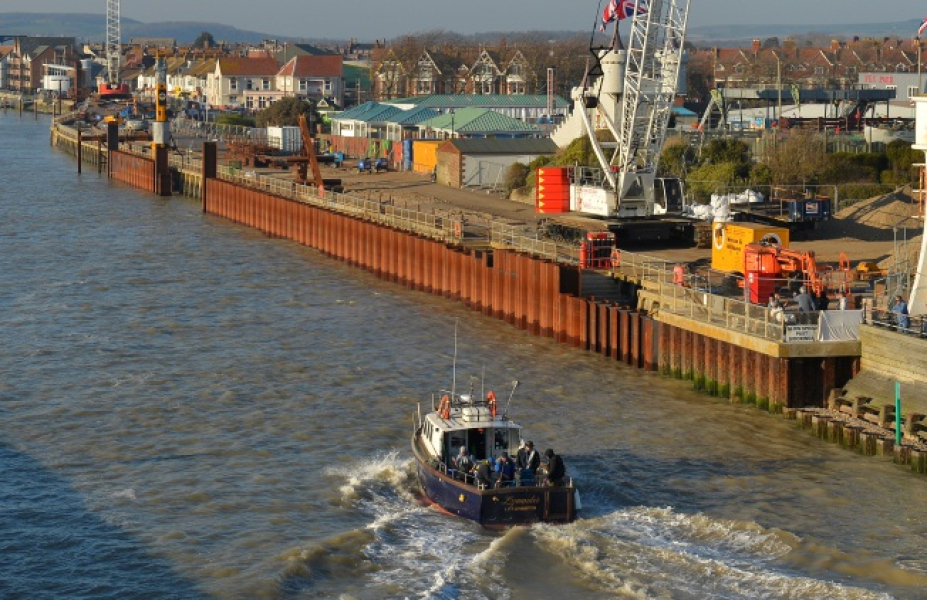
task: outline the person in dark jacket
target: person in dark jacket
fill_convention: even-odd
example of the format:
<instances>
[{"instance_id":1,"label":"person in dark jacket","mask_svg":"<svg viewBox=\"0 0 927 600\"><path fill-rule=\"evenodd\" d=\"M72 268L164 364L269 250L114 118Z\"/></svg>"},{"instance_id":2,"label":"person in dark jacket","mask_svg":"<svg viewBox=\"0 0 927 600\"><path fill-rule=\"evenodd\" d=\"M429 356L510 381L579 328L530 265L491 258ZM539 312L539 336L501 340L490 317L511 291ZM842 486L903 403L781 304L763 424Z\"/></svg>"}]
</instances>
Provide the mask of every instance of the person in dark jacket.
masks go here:
<instances>
[{"instance_id":1,"label":"person in dark jacket","mask_svg":"<svg viewBox=\"0 0 927 600\"><path fill-rule=\"evenodd\" d=\"M517 455L516 468L516 485L533 485L536 476L536 472L540 465L540 455L535 449L532 441L528 441L524 448L520 448Z\"/></svg>"},{"instance_id":2,"label":"person in dark jacket","mask_svg":"<svg viewBox=\"0 0 927 600\"><path fill-rule=\"evenodd\" d=\"M491 469L488 460L480 460L472 470L474 476L479 487L492 487L492 482Z\"/></svg>"},{"instance_id":3,"label":"person in dark jacket","mask_svg":"<svg viewBox=\"0 0 927 600\"><path fill-rule=\"evenodd\" d=\"M496 481L495 482L495 487L502 487L508 485L514 480L515 470L514 461L504 453L497 458L494 469Z\"/></svg>"},{"instance_id":4,"label":"person in dark jacket","mask_svg":"<svg viewBox=\"0 0 927 600\"><path fill-rule=\"evenodd\" d=\"M548 472L547 479L548 484L555 487L559 487L563 485L565 476L565 467L562 459L549 448L544 452L547 459L547 468Z\"/></svg>"}]
</instances>

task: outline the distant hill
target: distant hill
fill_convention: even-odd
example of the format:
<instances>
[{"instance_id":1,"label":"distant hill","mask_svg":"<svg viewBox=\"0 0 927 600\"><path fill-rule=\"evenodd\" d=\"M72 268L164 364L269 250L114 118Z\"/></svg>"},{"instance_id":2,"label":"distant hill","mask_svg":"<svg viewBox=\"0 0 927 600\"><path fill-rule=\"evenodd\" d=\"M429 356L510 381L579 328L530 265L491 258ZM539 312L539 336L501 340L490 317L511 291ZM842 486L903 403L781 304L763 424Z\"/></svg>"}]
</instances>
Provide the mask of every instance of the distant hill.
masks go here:
<instances>
[{"instance_id":1,"label":"distant hill","mask_svg":"<svg viewBox=\"0 0 927 600\"><path fill-rule=\"evenodd\" d=\"M82 41L99 42L105 41L106 31L105 14L69 13L0 13L0 37L14 35L66 36L77 38ZM202 32L207 31L217 40L224 40L234 42L257 43L264 39L275 38L270 34L242 30L229 26L215 23L185 22L144 23L123 17L121 21L122 39L126 42L133 37L164 37L175 38L181 44L188 44L194 41Z\"/></svg>"},{"instance_id":2,"label":"distant hill","mask_svg":"<svg viewBox=\"0 0 927 600\"><path fill-rule=\"evenodd\" d=\"M855 36L881 39L885 37L912 39L921 23L918 19L900 22L886 23L844 24L823 24L819 23L804 25L751 24L737 25L717 25L690 27L686 39L697 45L740 46L749 45L754 38L762 40L772 37L778 37L782 42L786 37L805 38L814 38L825 37L845 40Z\"/></svg>"},{"instance_id":3,"label":"distant hill","mask_svg":"<svg viewBox=\"0 0 927 600\"><path fill-rule=\"evenodd\" d=\"M855 36L880 38L885 37L912 38L921 22L917 20L889 23L781 25L771 24L718 25L689 27L689 40L696 45L741 46L749 45L753 40L777 37L782 41L787 37L818 39L836 38L845 39ZM80 13L0 13L0 36L20 35L72 36L82 41L105 41L105 15ZM122 18L122 36L124 42L133 37L173 37L181 44L189 44L203 32L208 31L217 40L233 42L257 43L265 39L277 39L281 41L305 41L321 45L341 43L345 41L316 38L305 40L268 33L248 31L216 23L194 22L174 22L144 23L130 19ZM458 36L463 40L474 40L490 44L504 38L511 42L520 39L561 39L579 36L588 36L589 32L576 31L536 32L490 32Z\"/></svg>"}]
</instances>

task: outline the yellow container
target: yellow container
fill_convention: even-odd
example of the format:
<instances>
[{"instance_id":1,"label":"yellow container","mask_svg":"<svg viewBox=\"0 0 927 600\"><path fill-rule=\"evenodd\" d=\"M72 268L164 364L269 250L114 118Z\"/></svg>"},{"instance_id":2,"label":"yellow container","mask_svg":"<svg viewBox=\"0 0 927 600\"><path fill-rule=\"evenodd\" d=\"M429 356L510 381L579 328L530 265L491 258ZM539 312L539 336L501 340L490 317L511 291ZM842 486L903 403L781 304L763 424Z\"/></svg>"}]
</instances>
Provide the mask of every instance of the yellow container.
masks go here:
<instances>
[{"instance_id":1,"label":"yellow container","mask_svg":"<svg viewBox=\"0 0 927 600\"><path fill-rule=\"evenodd\" d=\"M785 247L789 246L789 229L781 227L752 223L714 223L712 227L712 269L725 272L743 273L744 249L747 244L755 242L767 242Z\"/></svg>"},{"instance_id":2,"label":"yellow container","mask_svg":"<svg viewBox=\"0 0 927 600\"><path fill-rule=\"evenodd\" d=\"M445 142L442 140L415 140L413 143L413 171L420 173L432 173L437 165L437 147Z\"/></svg>"}]
</instances>

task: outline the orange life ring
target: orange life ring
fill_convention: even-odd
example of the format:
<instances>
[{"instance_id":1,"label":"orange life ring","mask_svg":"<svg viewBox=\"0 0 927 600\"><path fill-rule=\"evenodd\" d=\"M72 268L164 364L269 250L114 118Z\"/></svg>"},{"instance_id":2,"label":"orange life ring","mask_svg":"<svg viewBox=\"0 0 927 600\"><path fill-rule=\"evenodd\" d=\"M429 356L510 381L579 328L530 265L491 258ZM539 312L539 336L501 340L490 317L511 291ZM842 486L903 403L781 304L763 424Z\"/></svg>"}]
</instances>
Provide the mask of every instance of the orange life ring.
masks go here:
<instances>
[{"instance_id":1,"label":"orange life ring","mask_svg":"<svg viewBox=\"0 0 927 600\"><path fill-rule=\"evenodd\" d=\"M457 239L462 237L462 226L460 221L454 221L454 235Z\"/></svg>"},{"instance_id":2,"label":"orange life ring","mask_svg":"<svg viewBox=\"0 0 927 600\"><path fill-rule=\"evenodd\" d=\"M448 395L444 395L441 400L438 410L438 414L440 418L445 419L449 419L450 413L450 400Z\"/></svg>"},{"instance_id":3,"label":"orange life ring","mask_svg":"<svg viewBox=\"0 0 927 600\"><path fill-rule=\"evenodd\" d=\"M489 406L492 418L495 418L497 413L497 406L496 397L493 391L489 391L486 397L486 400Z\"/></svg>"}]
</instances>

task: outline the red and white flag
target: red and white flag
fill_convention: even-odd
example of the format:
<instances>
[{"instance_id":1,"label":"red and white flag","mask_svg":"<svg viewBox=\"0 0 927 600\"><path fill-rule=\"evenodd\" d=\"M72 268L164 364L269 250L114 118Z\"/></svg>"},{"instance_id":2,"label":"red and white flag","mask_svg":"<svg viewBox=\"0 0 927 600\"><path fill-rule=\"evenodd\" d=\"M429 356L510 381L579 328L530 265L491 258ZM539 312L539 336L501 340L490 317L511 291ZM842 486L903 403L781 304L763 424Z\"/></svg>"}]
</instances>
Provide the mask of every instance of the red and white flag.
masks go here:
<instances>
[{"instance_id":1,"label":"red and white flag","mask_svg":"<svg viewBox=\"0 0 927 600\"><path fill-rule=\"evenodd\" d=\"M927 18L925 18L922 22L918 29L917 34L919 36L921 36L926 30L927 32Z\"/></svg>"},{"instance_id":2,"label":"red and white flag","mask_svg":"<svg viewBox=\"0 0 927 600\"><path fill-rule=\"evenodd\" d=\"M646 0L611 0L603 12L600 30L604 32L607 25L614 21L632 18L637 14L646 14L648 10L648 6Z\"/></svg>"}]
</instances>

